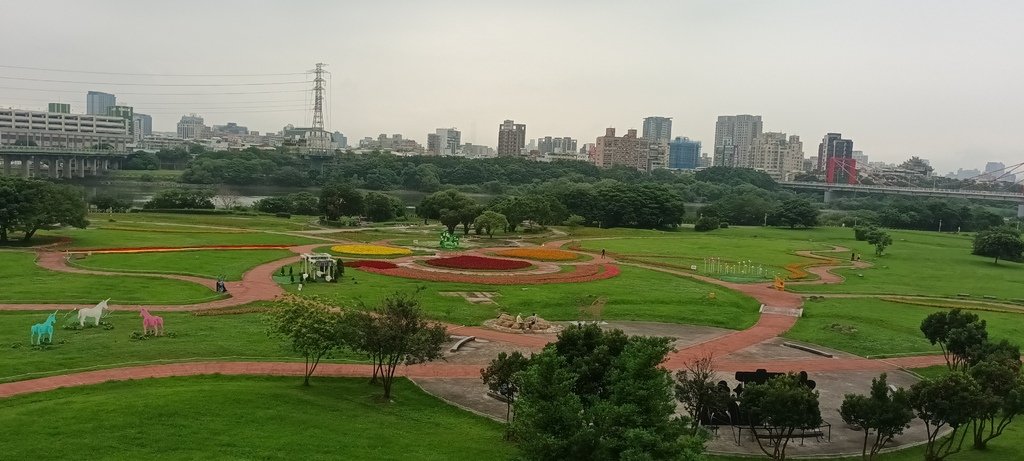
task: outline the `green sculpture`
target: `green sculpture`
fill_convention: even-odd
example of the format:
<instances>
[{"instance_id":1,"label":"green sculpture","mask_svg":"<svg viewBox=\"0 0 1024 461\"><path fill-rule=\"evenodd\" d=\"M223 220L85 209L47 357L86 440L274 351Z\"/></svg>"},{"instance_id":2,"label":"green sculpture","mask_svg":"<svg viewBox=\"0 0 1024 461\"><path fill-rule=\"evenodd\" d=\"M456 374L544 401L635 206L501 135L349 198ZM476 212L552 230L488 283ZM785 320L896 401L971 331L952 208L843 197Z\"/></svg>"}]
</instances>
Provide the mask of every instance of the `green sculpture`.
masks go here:
<instances>
[{"instance_id":1,"label":"green sculpture","mask_svg":"<svg viewBox=\"0 0 1024 461\"><path fill-rule=\"evenodd\" d=\"M440 239L440 247L443 249L457 249L459 245L459 237L453 233L451 233L446 230L441 233Z\"/></svg>"}]
</instances>

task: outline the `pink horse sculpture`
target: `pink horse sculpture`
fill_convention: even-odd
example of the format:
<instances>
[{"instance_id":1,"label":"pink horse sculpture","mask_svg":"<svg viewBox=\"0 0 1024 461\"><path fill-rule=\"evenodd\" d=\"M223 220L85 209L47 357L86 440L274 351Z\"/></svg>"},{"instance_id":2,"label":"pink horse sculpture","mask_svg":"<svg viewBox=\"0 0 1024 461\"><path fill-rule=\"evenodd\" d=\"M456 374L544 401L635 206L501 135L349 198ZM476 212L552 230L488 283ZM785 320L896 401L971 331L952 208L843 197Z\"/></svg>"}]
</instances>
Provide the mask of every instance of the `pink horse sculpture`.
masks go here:
<instances>
[{"instance_id":1,"label":"pink horse sculpture","mask_svg":"<svg viewBox=\"0 0 1024 461\"><path fill-rule=\"evenodd\" d=\"M141 309L140 315L143 319L143 334L147 334L150 328L152 328L154 335L159 336L163 334L163 318L158 316L151 315L147 309Z\"/></svg>"}]
</instances>

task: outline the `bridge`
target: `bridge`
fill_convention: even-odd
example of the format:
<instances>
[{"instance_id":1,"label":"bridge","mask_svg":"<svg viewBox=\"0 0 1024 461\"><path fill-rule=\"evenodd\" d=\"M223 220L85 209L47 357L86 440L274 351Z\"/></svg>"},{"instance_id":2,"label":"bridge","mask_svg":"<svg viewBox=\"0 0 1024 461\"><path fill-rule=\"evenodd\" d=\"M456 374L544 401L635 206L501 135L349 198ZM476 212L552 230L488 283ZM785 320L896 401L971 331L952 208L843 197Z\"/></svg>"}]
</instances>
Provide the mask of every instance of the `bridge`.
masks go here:
<instances>
[{"instance_id":1,"label":"bridge","mask_svg":"<svg viewBox=\"0 0 1024 461\"><path fill-rule=\"evenodd\" d=\"M3 176L64 178L96 176L119 167L120 161L126 158L130 152L111 150L24 146L0 146L0 165Z\"/></svg>"},{"instance_id":2,"label":"bridge","mask_svg":"<svg viewBox=\"0 0 1024 461\"><path fill-rule=\"evenodd\" d=\"M783 181L778 184L784 188L824 191L824 203L829 203L834 198L834 192L856 192L935 197L961 198L1008 202L1018 203L1018 217L1024 218L1024 193L1001 191L984 191L961 189L941 189L914 187L905 187L853 184L837 184Z\"/></svg>"}]
</instances>

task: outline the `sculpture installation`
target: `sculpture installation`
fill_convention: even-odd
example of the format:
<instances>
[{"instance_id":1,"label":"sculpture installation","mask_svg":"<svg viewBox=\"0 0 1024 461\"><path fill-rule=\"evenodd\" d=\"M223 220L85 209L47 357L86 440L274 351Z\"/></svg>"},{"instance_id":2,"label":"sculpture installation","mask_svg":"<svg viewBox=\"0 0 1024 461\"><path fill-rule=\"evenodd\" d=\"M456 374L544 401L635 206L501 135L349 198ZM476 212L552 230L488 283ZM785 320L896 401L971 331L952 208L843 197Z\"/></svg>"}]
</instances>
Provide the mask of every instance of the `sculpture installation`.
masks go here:
<instances>
[{"instance_id":1,"label":"sculpture installation","mask_svg":"<svg viewBox=\"0 0 1024 461\"><path fill-rule=\"evenodd\" d=\"M84 327L86 319L95 319L95 325L98 326L104 310L108 308L108 304L109 298L101 302L98 305L91 308L80 308L78 311L78 319L81 327Z\"/></svg>"},{"instance_id":2,"label":"sculpture installation","mask_svg":"<svg viewBox=\"0 0 1024 461\"><path fill-rule=\"evenodd\" d=\"M54 313L50 314L44 322L42 323L32 325L31 330L30 342L34 345L37 344L42 344L42 339L44 334L47 335L48 342L52 343L54 326L53 326L56 321L56 315L57 311L55 309Z\"/></svg>"},{"instance_id":3,"label":"sculpture installation","mask_svg":"<svg viewBox=\"0 0 1024 461\"><path fill-rule=\"evenodd\" d=\"M154 336L159 336L163 334L164 329L163 318L158 316L151 315L148 310L143 308L140 312L140 315L143 319L143 334L146 335L152 326Z\"/></svg>"}]
</instances>

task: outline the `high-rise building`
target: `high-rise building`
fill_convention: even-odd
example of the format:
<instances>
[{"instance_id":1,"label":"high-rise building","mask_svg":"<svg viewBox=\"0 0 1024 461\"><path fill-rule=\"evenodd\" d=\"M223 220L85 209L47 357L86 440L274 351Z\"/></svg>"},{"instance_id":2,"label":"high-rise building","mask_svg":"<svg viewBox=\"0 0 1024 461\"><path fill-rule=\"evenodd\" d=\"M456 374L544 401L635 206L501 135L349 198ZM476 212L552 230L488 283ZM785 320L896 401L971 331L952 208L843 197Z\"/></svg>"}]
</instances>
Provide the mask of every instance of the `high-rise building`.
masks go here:
<instances>
[{"instance_id":1,"label":"high-rise building","mask_svg":"<svg viewBox=\"0 0 1024 461\"><path fill-rule=\"evenodd\" d=\"M677 137L669 143L669 152L668 161L666 167L675 170L691 170L700 167L701 147L701 142L688 139L687 137Z\"/></svg>"},{"instance_id":2,"label":"high-rise building","mask_svg":"<svg viewBox=\"0 0 1024 461\"><path fill-rule=\"evenodd\" d=\"M435 130L435 133L428 134L427 151L435 155L453 156L458 154L461 143L461 132L455 128L439 128Z\"/></svg>"},{"instance_id":3,"label":"high-rise building","mask_svg":"<svg viewBox=\"0 0 1024 461\"><path fill-rule=\"evenodd\" d=\"M526 144L526 124L517 124L512 120L505 120L499 127L497 153L498 156L506 156L519 155Z\"/></svg>"},{"instance_id":4,"label":"high-rise building","mask_svg":"<svg viewBox=\"0 0 1024 461\"><path fill-rule=\"evenodd\" d=\"M212 129L212 134L215 136L240 136L249 135L248 127L239 125L235 122L229 122L225 125L214 125Z\"/></svg>"},{"instance_id":5,"label":"high-rise building","mask_svg":"<svg viewBox=\"0 0 1024 461\"><path fill-rule=\"evenodd\" d=\"M0 109L0 146L27 145L49 148L96 149L108 146L117 151L124 151L130 140L124 118L119 117L30 111L11 109Z\"/></svg>"},{"instance_id":6,"label":"high-rise building","mask_svg":"<svg viewBox=\"0 0 1024 461\"><path fill-rule=\"evenodd\" d=\"M762 133L763 126L761 116L745 115L719 116L716 123L714 153L714 166L720 166L737 167L744 166L742 156L747 152L755 137Z\"/></svg>"},{"instance_id":7,"label":"high-rise building","mask_svg":"<svg viewBox=\"0 0 1024 461\"><path fill-rule=\"evenodd\" d=\"M177 125L177 133L179 138L186 139L204 139L209 137L211 131L209 127L205 125L203 117L194 114L183 115Z\"/></svg>"},{"instance_id":8,"label":"high-rise building","mask_svg":"<svg viewBox=\"0 0 1024 461\"><path fill-rule=\"evenodd\" d=\"M134 120L134 111L132 106L124 106L114 105L107 108L107 112L105 115L113 117L118 117L123 119L128 130L129 138L135 141L141 140L141 135L135 128L136 126Z\"/></svg>"},{"instance_id":9,"label":"high-rise building","mask_svg":"<svg viewBox=\"0 0 1024 461\"><path fill-rule=\"evenodd\" d=\"M70 104L64 103L48 103L48 112L55 113L70 114Z\"/></svg>"},{"instance_id":10,"label":"high-rise building","mask_svg":"<svg viewBox=\"0 0 1024 461\"><path fill-rule=\"evenodd\" d=\"M825 172L827 183L856 184L858 179L857 168L857 162L853 157L853 141L849 139L843 139L841 133L827 133L819 145L818 154L818 170Z\"/></svg>"},{"instance_id":11,"label":"high-rise building","mask_svg":"<svg viewBox=\"0 0 1024 461\"><path fill-rule=\"evenodd\" d=\"M89 91L87 94L87 114L92 115L101 115L106 116L108 107L116 105L116 95L94 91Z\"/></svg>"},{"instance_id":12,"label":"high-rise building","mask_svg":"<svg viewBox=\"0 0 1024 461\"><path fill-rule=\"evenodd\" d=\"M671 135L672 119L668 117L652 116L643 119L642 137L652 142L667 144L672 140Z\"/></svg>"},{"instance_id":13,"label":"high-rise building","mask_svg":"<svg viewBox=\"0 0 1024 461\"><path fill-rule=\"evenodd\" d=\"M598 167L609 167L619 165L632 167L645 172L649 167L648 151L650 142L638 137L636 129L628 129L626 136L616 137L615 128L607 128L605 135L596 138L594 162Z\"/></svg>"},{"instance_id":14,"label":"high-rise building","mask_svg":"<svg viewBox=\"0 0 1024 461\"><path fill-rule=\"evenodd\" d=\"M866 165L869 163L868 156L862 153L864 152L855 149L852 153L852 158L856 161L857 165Z\"/></svg>"},{"instance_id":15,"label":"high-rise building","mask_svg":"<svg viewBox=\"0 0 1024 461\"><path fill-rule=\"evenodd\" d=\"M567 153L571 152L576 154L577 148L577 140L567 137L549 137L538 138L536 141L538 151L541 155L554 153L556 154Z\"/></svg>"},{"instance_id":16,"label":"high-rise building","mask_svg":"<svg viewBox=\"0 0 1024 461\"><path fill-rule=\"evenodd\" d=\"M1005 164L1001 162L987 162L985 168L985 173L991 173L1003 170L1005 169Z\"/></svg>"},{"instance_id":17,"label":"high-rise building","mask_svg":"<svg viewBox=\"0 0 1024 461\"><path fill-rule=\"evenodd\" d=\"M347 137L340 132L336 131L331 136L332 147L336 149L344 149L348 147L347 141Z\"/></svg>"},{"instance_id":18,"label":"high-rise building","mask_svg":"<svg viewBox=\"0 0 1024 461\"><path fill-rule=\"evenodd\" d=\"M143 137L153 135L152 124L152 118L150 115L138 113L134 113L134 123L137 135L141 135Z\"/></svg>"},{"instance_id":19,"label":"high-rise building","mask_svg":"<svg viewBox=\"0 0 1024 461\"><path fill-rule=\"evenodd\" d=\"M799 136L792 135L787 137L787 133L773 132L765 132L756 137L745 155L746 167L762 171L770 175L773 179L785 181L792 180L795 175L802 172L804 159L803 146Z\"/></svg>"}]
</instances>

